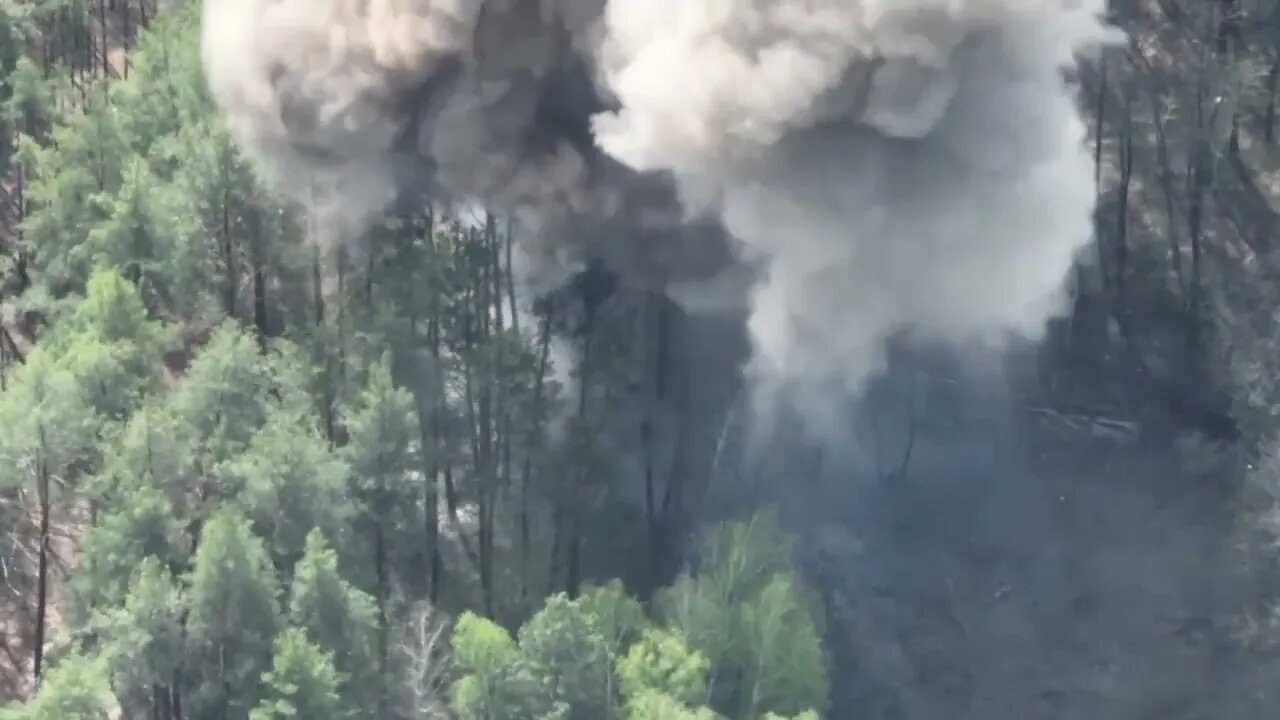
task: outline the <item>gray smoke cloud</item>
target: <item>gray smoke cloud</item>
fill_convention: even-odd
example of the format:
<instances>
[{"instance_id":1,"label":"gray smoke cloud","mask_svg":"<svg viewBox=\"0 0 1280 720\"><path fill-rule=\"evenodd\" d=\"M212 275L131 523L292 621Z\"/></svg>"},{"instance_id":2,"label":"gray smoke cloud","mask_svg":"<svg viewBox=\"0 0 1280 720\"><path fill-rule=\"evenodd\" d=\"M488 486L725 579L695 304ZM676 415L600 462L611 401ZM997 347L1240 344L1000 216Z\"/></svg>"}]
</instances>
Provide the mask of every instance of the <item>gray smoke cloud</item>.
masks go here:
<instances>
[{"instance_id":1,"label":"gray smoke cloud","mask_svg":"<svg viewBox=\"0 0 1280 720\"><path fill-rule=\"evenodd\" d=\"M754 351L751 367L758 389L793 391L836 383L855 389L881 366L887 340L903 332L951 342L993 341L1010 332L1034 337L1060 306L1062 284L1079 250L1090 240L1095 187L1084 127L1068 76L1080 56L1121 38L1102 20L1106 0L710 0L678 2L623 0L205 0L203 49L209 86L240 142L265 163L284 191L331 212L361 223L407 187L513 212L535 273L601 256L630 281L708 303L745 303Z\"/></svg>"}]
</instances>

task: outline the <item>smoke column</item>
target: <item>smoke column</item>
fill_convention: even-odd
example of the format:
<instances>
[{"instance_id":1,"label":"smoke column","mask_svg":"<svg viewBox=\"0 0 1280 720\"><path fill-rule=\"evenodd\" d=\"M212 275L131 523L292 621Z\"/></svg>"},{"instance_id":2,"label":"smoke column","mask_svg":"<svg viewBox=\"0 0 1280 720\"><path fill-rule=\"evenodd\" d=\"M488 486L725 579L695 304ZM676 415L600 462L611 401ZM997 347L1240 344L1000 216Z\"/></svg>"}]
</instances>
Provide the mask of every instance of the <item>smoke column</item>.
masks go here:
<instances>
[{"instance_id":1,"label":"smoke column","mask_svg":"<svg viewBox=\"0 0 1280 720\"><path fill-rule=\"evenodd\" d=\"M265 164L286 192L360 223L407 189L516 213L536 273L601 256L629 282L668 289L678 284L745 305L754 350L750 370L758 389L800 391L834 383L855 389L882 365L886 340L902 332L949 342L988 341L1012 333L1034 336L1059 308L1063 282L1078 252L1089 241L1095 190L1085 128L1068 78L1079 56L1122 38L1102 21L1103 0L205 0L203 48L208 81L238 140ZM724 278L749 277L745 288Z\"/></svg>"}]
</instances>

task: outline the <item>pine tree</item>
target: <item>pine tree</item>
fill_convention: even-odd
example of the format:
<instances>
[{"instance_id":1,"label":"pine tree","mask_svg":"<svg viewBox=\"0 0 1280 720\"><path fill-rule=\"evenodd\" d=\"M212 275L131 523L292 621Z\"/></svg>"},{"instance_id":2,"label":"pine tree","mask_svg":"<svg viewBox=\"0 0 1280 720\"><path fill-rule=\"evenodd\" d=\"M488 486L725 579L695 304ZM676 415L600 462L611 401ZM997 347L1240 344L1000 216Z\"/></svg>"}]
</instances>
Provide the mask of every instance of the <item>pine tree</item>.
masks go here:
<instances>
[{"instance_id":1,"label":"pine tree","mask_svg":"<svg viewBox=\"0 0 1280 720\"><path fill-rule=\"evenodd\" d=\"M220 471L225 479L239 489L235 502L252 521L256 532L265 539L276 566L288 572L302 556L309 533L317 527L345 544L349 538L347 526L352 510L347 494L348 466L328 446L319 433L314 418L274 408L242 454L228 459Z\"/></svg>"},{"instance_id":2,"label":"pine tree","mask_svg":"<svg viewBox=\"0 0 1280 720\"><path fill-rule=\"evenodd\" d=\"M555 709L547 706L545 694L536 682L522 666L519 648L506 630L488 620L468 612L459 617L452 640L456 663L463 673L451 690L451 707L460 720L521 720L549 718Z\"/></svg>"},{"instance_id":3,"label":"pine tree","mask_svg":"<svg viewBox=\"0 0 1280 720\"><path fill-rule=\"evenodd\" d=\"M77 654L72 654L50 669L35 698L28 705L7 709L0 709L0 720L109 720L118 707L109 683L107 662L101 658L90 658Z\"/></svg>"},{"instance_id":4,"label":"pine tree","mask_svg":"<svg viewBox=\"0 0 1280 720\"><path fill-rule=\"evenodd\" d=\"M319 530L314 530L307 536L305 553L296 566L288 606L289 622L306 633L308 639L331 656L335 667L344 679L342 683L343 696L351 699L359 707L376 708L382 689L376 654L377 612L374 600L341 577L337 555Z\"/></svg>"},{"instance_id":5,"label":"pine tree","mask_svg":"<svg viewBox=\"0 0 1280 720\"><path fill-rule=\"evenodd\" d=\"M31 641L33 674L37 677L41 674L45 649L56 514L72 501L75 484L92 465L94 428L91 411L85 406L76 377L39 347L15 375L13 386L0 395L0 424L5 430L0 436L0 471L6 483L35 498L32 516L23 519L35 526L29 537L36 560L33 624Z\"/></svg>"},{"instance_id":6,"label":"pine tree","mask_svg":"<svg viewBox=\"0 0 1280 720\"><path fill-rule=\"evenodd\" d=\"M244 720L260 700L259 679L271 664L271 643L281 626L276 580L261 541L253 535L247 521L231 511L219 511L213 515L204 529L189 580L188 653L192 688L184 707L195 717L213 716Z\"/></svg>"},{"instance_id":7,"label":"pine tree","mask_svg":"<svg viewBox=\"0 0 1280 720\"><path fill-rule=\"evenodd\" d=\"M95 623L102 634L104 657L108 659L114 687L127 716L174 717L175 678L182 678L185 663L183 617L187 609L183 591L165 565L155 557L148 557L140 563L121 607L104 613Z\"/></svg>"},{"instance_id":8,"label":"pine tree","mask_svg":"<svg viewBox=\"0 0 1280 720\"><path fill-rule=\"evenodd\" d=\"M307 640L305 634L298 630L288 630L275 642L273 668L263 676L264 698L249 716L251 720L340 720L365 716L366 708L354 713L337 691L342 678L335 669L328 654Z\"/></svg>"},{"instance_id":9,"label":"pine tree","mask_svg":"<svg viewBox=\"0 0 1280 720\"><path fill-rule=\"evenodd\" d=\"M409 527L418 513L405 511L415 507L417 494L407 475L415 465L411 445L417 434L414 430L412 396L393 382L389 356L385 356L369 368L367 385L345 418L349 440L342 453L350 465L361 507L358 527L370 549L373 594L377 604L379 620L378 655L380 662L385 662L389 648L387 634L394 558L399 529Z\"/></svg>"}]
</instances>

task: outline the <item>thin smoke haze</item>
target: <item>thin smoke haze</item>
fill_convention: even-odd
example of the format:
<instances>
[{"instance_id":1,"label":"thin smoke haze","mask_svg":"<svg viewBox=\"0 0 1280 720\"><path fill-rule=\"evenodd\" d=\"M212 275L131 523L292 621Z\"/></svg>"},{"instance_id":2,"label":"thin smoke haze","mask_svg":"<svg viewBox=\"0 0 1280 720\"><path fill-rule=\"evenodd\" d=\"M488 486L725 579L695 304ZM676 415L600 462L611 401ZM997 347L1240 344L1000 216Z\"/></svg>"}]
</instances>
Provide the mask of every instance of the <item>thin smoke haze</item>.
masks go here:
<instances>
[{"instance_id":1,"label":"thin smoke haze","mask_svg":"<svg viewBox=\"0 0 1280 720\"><path fill-rule=\"evenodd\" d=\"M1080 57L1124 38L1104 21L1105 0L708 0L700 3L609 0L205 0L203 45L208 82L237 139L267 166L281 189L359 225L405 190L514 213L533 274L601 257L627 281L745 307L754 351L749 370L758 391L791 394L835 383L855 390L882 365L887 339L904 332L947 342L988 341L1012 333L1034 337L1061 307L1062 285L1078 253L1090 240L1095 188L1085 129L1069 77Z\"/></svg>"}]
</instances>

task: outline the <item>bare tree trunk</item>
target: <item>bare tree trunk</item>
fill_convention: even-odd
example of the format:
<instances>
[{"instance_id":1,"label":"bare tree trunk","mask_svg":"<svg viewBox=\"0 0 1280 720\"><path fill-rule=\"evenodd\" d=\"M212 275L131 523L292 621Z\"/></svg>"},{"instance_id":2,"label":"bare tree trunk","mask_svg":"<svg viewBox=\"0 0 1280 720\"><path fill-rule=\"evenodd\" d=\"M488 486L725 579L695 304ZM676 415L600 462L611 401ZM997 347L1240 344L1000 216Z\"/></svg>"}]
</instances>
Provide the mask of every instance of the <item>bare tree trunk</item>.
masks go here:
<instances>
[{"instance_id":1,"label":"bare tree trunk","mask_svg":"<svg viewBox=\"0 0 1280 720\"><path fill-rule=\"evenodd\" d=\"M1176 209L1177 203L1169 150L1168 135L1164 120L1164 105L1160 90L1155 83L1150 81L1143 84L1148 88L1152 124L1155 132L1157 159L1159 166L1159 180L1164 203L1167 238L1170 254L1170 259L1179 291L1185 293L1187 289L1179 236L1179 223ZM1130 58L1142 65L1149 77L1153 72L1151 66L1140 53L1133 53Z\"/></svg>"},{"instance_id":2,"label":"bare tree trunk","mask_svg":"<svg viewBox=\"0 0 1280 720\"><path fill-rule=\"evenodd\" d=\"M442 386L443 378L433 376L431 384L426 386L421 380L414 384L420 394L417 401L421 451L424 468L424 524L426 548L429 565L429 582L428 597L433 605L438 601L442 570L442 557L439 545L439 506L440 456L444 449L440 399L435 394L436 388ZM440 338L440 316L442 299L437 292L432 301L431 317L428 322L428 347L433 363L431 374L442 373ZM425 217L424 240L432 251L431 262L437 262L435 243L435 210L428 209Z\"/></svg>"},{"instance_id":3,"label":"bare tree trunk","mask_svg":"<svg viewBox=\"0 0 1280 720\"><path fill-rule=\"evenodd\" d=\"M1210 181L1211 164L1213 160L1209 136L1212 122L1206 111L1205 106L1208 94L1208 68L1210 61L1207 54L1203 52L1196 84L1196 123L1189 161L1188 176L1188 231L1191 244L1191 272L1187 304L1188 334L1188 350L1193 351L1198 343L1198 334L1202 297L1202 276L1204 217L1204 205Z\"/></svg>"},{"instance_id":4,"label":"bare tree trunk","mask_svg":"<svg viewBox=\"0 0 1280 720\"><path fill-rule=\"evenodd\" d=\"M49 573L49 556L51 501L50 497L51 485L48 465L44 429L40 429L41 454L37 464L37 485L39 522L38 539L36 616L33 631L33 677L38 687L42 676L47 620Z\"/></svg>"},{"instance_id":5,"label":"bare tree trunk","mask_svg":"<svg viewBox=\"0 0 1280 720\"><path fill-rule=\"evenodd\" d=\"M1108 80L1106 56L1104 55L1099 62L1099 84L1097 95L1095 121L1095 145L1094 150L1095 172L1095 185L1100 188L1101 184L1102 162L1106 104L1108 88Z\"/></svg>"},{"instance_id":6,"label":"bare tree trunk","mask_svg":"<svg viewBox=\"0 0 1280 720\"><path fill-rule=\"evenodd\" d=\"M1267 106L1264 125L1264 137L1267 143L1276 143L1277 107L1277 94L1280 83L1280 48L1277 48L1275 58L1268 74L1267 83Z\"/></svg>"},{"instance_id":7,"label":"bare tree trunk","mask_svg":"<svg viewBox=\"0 0 1280 720\"><path fill-rule=\"evenodd\" d=\"M1096 98L1094 153L1095 171L1095 183L1096 193L1101 197L1102 191L1102 177L1108 85L1108 69L1107 58L1105 54L1099 60L1099 80ZM1101 234L1095 231L1095 247L1098 251L1098 270L1104 294L1110 285L1109 275L1105 254L1103 250Z\"/></svg>"},{"instance_id":8,"label":"bare tree trunk","mask_svg":"<svg viewBox=\"0 0 1280 720\"><path fill-rule=\"evenodd\" d=\"M172 678L170 690L170 708L172 720L183 720L182 701L182 694L181 678L179 670L175 669L172 674Z\"/></svg>"},{"instance_id":9,"label":"bare tree trunk","mask_svg":"<svg viewBox=\"0 0 1280 720\"><path fill-rule=\"evenodd\" d=\"M511 484L512 470L511 446L512 412L508 390L513 378L509 376L507 353L505 309L503 249L504 241L499 236L495 218L490 212L486 221L487 239L490 261L490 299L493 310L493 328L498 340L493 381L496 385L494 394L492 416L497 420L492 424L495 436L494 457L492 463L500 467L494 474L497 481L496 493L504 496ZM489 524L494 525L494 515L497 497L490 509ZM509 308L514 322L516 311L514 301ZM508 254L510 246L505 244Z\"/></svg>"},{"instance_id":10,"label":"bare tree trunk","mask_svg":"<svg viewBox=\"0 0 1280 720\"><path fill-rule=\"evenodd\" d=\"M224 262L223 295L223 304L226 315L232 318L236 317L236 301L238 293L238 282L231 228L231 180L229 170L230 157L225 151L222 160L223 175L222 179L221 226L221 248Z\"/></svg>"},{"instance_id":11,"label":"bare tree trunk","mask_svg":"<svg viewBox=\"0 0 1280 720\"><path fill-rule=\"evenodd\" d=\"M585 509L582 502L583 490L588 479L585 458L580 458L574 476L574 481L569 491L571 506L568 519L566 584L565 591L570 598L576 598L581 584L581 520ZM594 441L587 415L587 399L593 379L593 335L595 331L594 308L588 308L580 374L580 383L577 413L579 425L586 451L590 452Z\"/></svg>"},{"instance_id":12,"label":"bare tree trunk","mask_svg":"<svg viewBox=\"0 0 1280 720\"><path fill-rule=\"evenodd\" d=\"M1129 204L1134 155L1134 147L1130 108L1126 107L1124 115L1123 133L1120 145L1121 174L1117 200L1117 212L1115 238L1115 299L1118 317L1127 318L1127 305L1126 290L1129 254L1128 238L1129 220Z\"/></svg>"},{"instance_id":13,"label":"bare tree trunk","mask_svg":"<svg viewBox=\"0 0 1280 720\"><path fill-rule=\"evenodd\" d=\"M654 442L654 418L646 417L641 429L641 439L645 460L645 513L650 543L650 580L656 585L661 572L664 549L664 525L657 506L656 465ZM652 396L656 405L666 396L666 367L669 313L662 297L655 293L650 293L647 302L650 345L647 359ZM668 478L668 484L674 481Z\"/></svg>"},{"instance_id":14,"label":"bare tree trunk","mask_svg":"<svg viewBox=\"0 0 1280 720\"><path fill-rule=\"evenodd\" d=\"M539 355L532 402L532 414L534 419L530 426L521 477L519 509L520 557L520 591L521 606L526 608L529 601L529 559L531 539L530 499L533 478L532 459L535 449L541 442L542 428L543 422L541 418L544 381L549 360L551 318L549 309L548 314L543 320L539 343Z\"/></svg>"},{"instance_id":15,"label":"bare tree trunk","mask_svg":"<svg viewBox=\"0 0 1280 720\"><path fill-rule=\"evenodd\" d=\"M254 207L249 209L248 218L250 232L253 293L254 321L260 344L264 345L270 333L268 322L265 259L265 255L263 246L261 208Z\"/></svg>"},{"instance_id":16,"label":"bare tree trunk","mask_svg":"<svg viewBox=\"0 0 1280 720\"><path fill-rule=\"evenodd\" d=\"M120 15L122 27L122 32L123 52L122 57L123 67L122 69L124 77L127 79L129 75L130 59L133 29L131 26L131 12L129 0L121 0L120 5L121 10Z\"/></svg>"},{"instance_id":17,"label":"bare tree trunk","mask_svg":"<svg viewBox=\"0 0 1280 720\"><path fill-rule=\"evenodd\" d=\"M474 359L467 373L467 406L471 415L473 469L477 483L478 535L482 607L487 617L493 617L493 513L494 469L492 449L491 413L492 369L483 362L475 364L475 353L487 350L485 346L490 339L489 326L490 306L487 295L489 284L485 275L488 263L483 263L471 269L473 285L469 294L470 302L468 309L467 355ZM468 234L472 252L484 249L487 234L474 230Z\"/></svg>"},{"instance_id":18,"label":"bare tree trunk","mask_svg":"<svg viewBox=\"0 0 1280 720\"><path fill-rule=\"evenodd\" d=\"M101 65L102 77L105 79L111 76L109 57L108 29L107 22L106 4L105 0L99 0L98 8L100 35Z\"/></svg>"}]
</instances>

